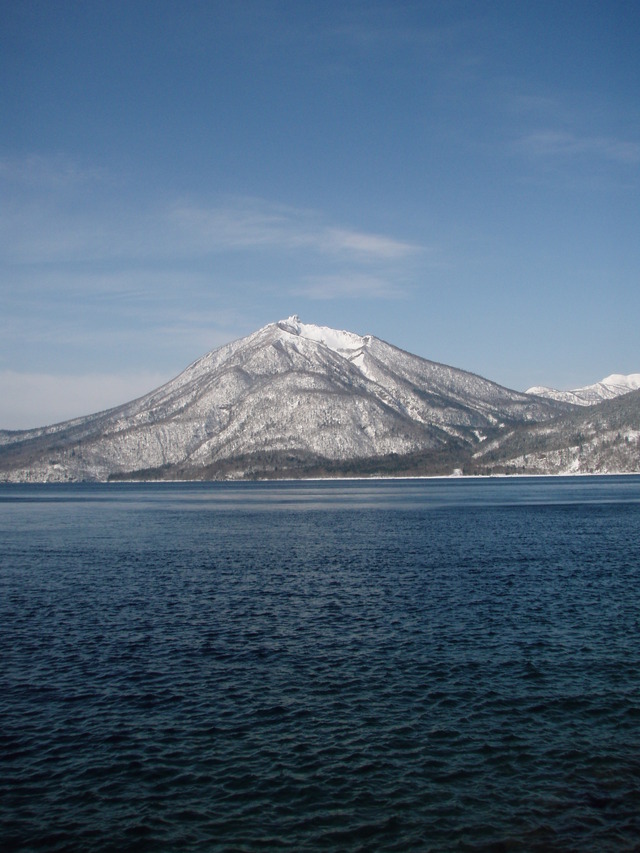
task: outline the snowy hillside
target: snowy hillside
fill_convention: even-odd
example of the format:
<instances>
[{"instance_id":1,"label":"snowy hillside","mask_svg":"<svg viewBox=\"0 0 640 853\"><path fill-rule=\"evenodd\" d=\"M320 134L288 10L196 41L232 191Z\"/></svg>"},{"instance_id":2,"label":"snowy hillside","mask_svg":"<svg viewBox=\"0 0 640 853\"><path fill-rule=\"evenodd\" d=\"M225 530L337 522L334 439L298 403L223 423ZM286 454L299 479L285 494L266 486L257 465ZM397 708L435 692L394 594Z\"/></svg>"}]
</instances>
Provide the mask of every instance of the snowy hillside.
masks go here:
<instances>
[{"instance_id":1,"label":"snowy hillside","mask_svg":"<svg viewBox=\"0 0 640 853\"><path fill-rule=\"evenodd\" d=\"M466 472L483 474L502 473L550 474L625 473L640 473L640 389L588 407L577 408L559 418L544 423L515 426L504 430L477 448L466 467Z\"/></svg>"}]
</instances>

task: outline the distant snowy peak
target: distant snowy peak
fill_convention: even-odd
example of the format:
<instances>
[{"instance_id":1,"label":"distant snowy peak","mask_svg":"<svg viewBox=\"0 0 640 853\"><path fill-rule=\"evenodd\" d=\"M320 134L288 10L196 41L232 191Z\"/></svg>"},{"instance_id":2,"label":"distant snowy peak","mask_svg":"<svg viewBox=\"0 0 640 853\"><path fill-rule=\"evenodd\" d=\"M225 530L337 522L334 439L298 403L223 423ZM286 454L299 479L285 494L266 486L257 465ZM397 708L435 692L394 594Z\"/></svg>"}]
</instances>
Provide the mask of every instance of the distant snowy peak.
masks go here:
<instances>
[{"instance_id":1,"label":"distant snowy peak","mask_svg":"<svg viewBox=\"0 0 640 853\"><path fill-rule=\"evenodd\" d=\"M613 389L620 389L619 394L623 394L640 388L640 373L633 374L626 375L618 374L612 374L604 379L603 379L601 384L605 385Z\"/></svg>"},{"instance_id":2,"label":"distant snowy peak","mask_svg":"<svg viewBox=\"0 0 640 853\"><path fill-rule=\"evenodd\" d=\"M590 406L623 395L640 388L640 373L626 375L618 374L611 374L595 384L568 391L559 391L555 389L539 386L528 389L526 393L575 405Z\"/></svg>"},{"instance_id":3,"label":"distant snowy peak","mask_svg":"<svg viewBox=\"0 0 640 853\"><path fill-rule=\"evenodd\" d=\"M322 344L333 351L348 358L363 348L370 338L369 336L361 336L351 332L333 329L328 327L302 323L297 315L292 316L275 324L281 329L294 335Z\"/></svg>"}]
</instances>

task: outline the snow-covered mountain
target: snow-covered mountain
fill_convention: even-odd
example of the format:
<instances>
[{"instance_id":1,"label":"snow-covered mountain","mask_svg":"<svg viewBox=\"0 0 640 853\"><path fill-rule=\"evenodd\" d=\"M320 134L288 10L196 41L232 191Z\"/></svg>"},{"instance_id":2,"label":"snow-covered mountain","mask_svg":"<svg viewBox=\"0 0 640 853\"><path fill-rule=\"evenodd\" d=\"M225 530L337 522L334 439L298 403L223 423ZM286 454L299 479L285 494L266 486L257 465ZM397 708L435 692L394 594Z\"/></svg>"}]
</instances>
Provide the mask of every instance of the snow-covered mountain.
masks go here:
<instances>
[{"instance_id":1,"label":"snow-covered mountain","mask_svg":"<svg viewBox=\"0 0 640 853\"><path fill-rule=\"evenodd\" d=\"M409 459L422 470L449 472L459 458L497 427L548 419L572 407L559 402L512 391L473 374L412 355L377 338L306 324L295 316L267 326L246 337L205 354L169 383L134 401L110 410L41 429L0 434L0 480L12 481L104 480L115 477L200 478L278 476L323 471L343 473L362 465L370 472Z\"/></svg>"},{"instance_id":2,"label":"snow-covered mountain","mask_svg":"<svg viewBox=\"0 0 640 853\"><path fill-rule=\"evenodd\" d=\"M626 375L612 374L600 381L591 385L568 391L562 391L542 386L536 386L528 389L526 393L575 405L588 406L626 394L632 391L640 389L640 373Z\"/></svg>"},{"instance_id":3,"label":"snow-covered mountain","mask_svg":"<svg viewBox=\"0 0 640 853\"><path fill-rule=\"evenodd\" d=\"M560 417L544 423L518 425L502 430L476 448L472 457L465 464L465 473L494 474L539 474L640 473L640 389L588 407L576 408Z\"/></svg>"}]
</instances>

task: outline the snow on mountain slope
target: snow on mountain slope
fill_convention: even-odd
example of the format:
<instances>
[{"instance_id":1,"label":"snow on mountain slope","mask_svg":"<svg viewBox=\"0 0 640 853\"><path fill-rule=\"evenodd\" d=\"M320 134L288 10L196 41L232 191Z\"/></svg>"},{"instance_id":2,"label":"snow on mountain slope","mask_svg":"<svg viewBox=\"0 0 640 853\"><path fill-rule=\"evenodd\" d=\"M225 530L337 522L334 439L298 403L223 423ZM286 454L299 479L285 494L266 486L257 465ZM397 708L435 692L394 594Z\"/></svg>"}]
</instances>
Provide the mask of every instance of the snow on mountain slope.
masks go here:
<instances>
[{"instance_id":1,"label":"snow on mountain slope","mask_svg":"<svg viewBox=\"0 0 640 853\"><path fill-rule=\"evenodd\" d=\"M591 406L574 407L569 413L545 423L521 424L501 431L476 449L465 470L472 473L493 474L497 473L544 474L631 473L640 471L640 389Z\"/></svg>"},{"instance_id":2,"label":"snow on mountain slope","mask_svg":"<svg viewBox=\"0 0 640 853\"><path fill-rule=\"evenodd\" d=\"M525 393L575 405L588 406L629 393L634 390L640 389L640 373L625 375L613 374L594 384L569 391L562 391L542 386L534 386Z\"/></svg>"},{"instance_id":3,"label":"snow on mountain slope","mask_svg":"<svg viewBox=\"0 0 640 853\"><path fill-rule=\"evenodd\" d=\"M453 441L475 442L484 430L503 423L544 420L563 410L562 405L507 389L472 374L414 356L374 337L305 324L295 316L266 326L246 337L209 352L168 383L138 399L108 411L45 428L10 435L0 447L0 478L7 480L101 480L128 472L180 470L187 477L204 470L211 474L236 460L260 459L262 465L279 465L282 459L343 461L435 451ZM239 475L254 470L249 463L239 463Z\"/></svg>"}]
</instances>

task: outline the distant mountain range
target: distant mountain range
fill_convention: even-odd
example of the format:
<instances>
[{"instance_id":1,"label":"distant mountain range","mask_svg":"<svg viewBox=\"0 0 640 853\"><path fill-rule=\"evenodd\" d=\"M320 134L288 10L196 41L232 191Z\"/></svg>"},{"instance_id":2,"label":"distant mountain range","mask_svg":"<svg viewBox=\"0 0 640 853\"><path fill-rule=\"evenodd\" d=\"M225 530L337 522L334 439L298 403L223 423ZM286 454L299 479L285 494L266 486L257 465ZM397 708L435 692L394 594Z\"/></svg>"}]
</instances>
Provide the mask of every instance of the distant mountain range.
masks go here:
<instances>
[{"instance_id":1,"label":"distant mountain range","mask_svg":"<svg viewBox=\"0 0 640 853\"><path fill-rule=\"evenodd\" d=\"M627 375L613 374L594 384L569 391L560 391L550 388L537 386L528 389L526 393L577 405L588 406L626 394L634 390L640 389L640 373Z\"/></svg>"},{"instance_id":2,"label":"distant mountain range","mask_svg":"<svg viewBox=\"0 0 640 853\"><path fill-rule=\"evenodd\" d=\"M473 473L556 473L588 471L640 471L640 390L585 408L586 396L579 404L545 388L518 393L471 373L414 356L377 338L303 323L295 315L206 354L169 383L134 401L100 413L32 431L0 431L0 480L7 482L100 481L119 479L218 479ZM628 390L639 375L609 378L596 386Z\"/></svg>"}]
</instances>

